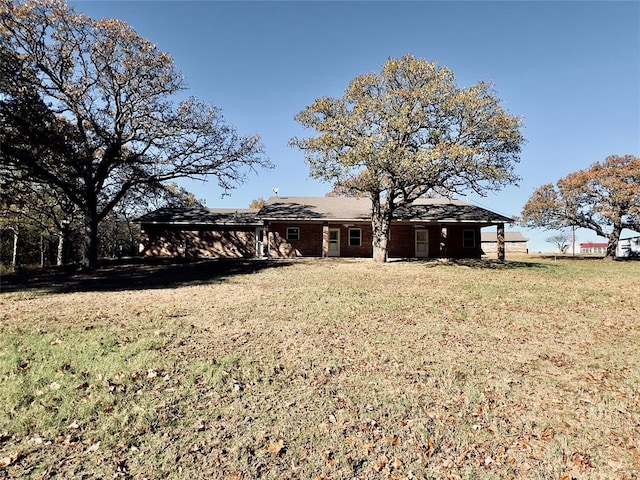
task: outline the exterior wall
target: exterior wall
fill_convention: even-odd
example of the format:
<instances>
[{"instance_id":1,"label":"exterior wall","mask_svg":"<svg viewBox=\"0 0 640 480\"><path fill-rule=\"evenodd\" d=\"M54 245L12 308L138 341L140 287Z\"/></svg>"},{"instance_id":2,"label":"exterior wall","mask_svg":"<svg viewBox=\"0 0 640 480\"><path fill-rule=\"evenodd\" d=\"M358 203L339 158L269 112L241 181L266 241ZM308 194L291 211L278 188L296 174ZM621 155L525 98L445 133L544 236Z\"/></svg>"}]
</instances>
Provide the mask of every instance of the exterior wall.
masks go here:
<instances>
[{"instance_id":1,"label":"exterior wall","mask_svg":"<svg viewBox=\"0 0 640 480\"><path fill-rule=\"evenodd\" d=\"M334 223L276 222L271 222L268 226L270 246L270 256L276 258L299 257L323 257L323 226L340 231L340 257L371 258L373 254L372 241L372 228L369 222L342 224ZM416 257L415 244L415 232L419 227L428 230L429 253L428 258L448 257L455 258L480 258L482 254L480 239L480 226L470 226L450 225L446 226L447 232L446 241L441 234L442 229L441 225L427 225L423 226L412 223L399 223L392 225L389 246L389 257L402 258L412 258ZM360 228L362 242L360 246L349 246L349 228ZM475 245L471 248L465 248L463 242L463 230L473 230L475 237ZM300 236L299 240L286 240L287 227L299 227ZM447 245L441 245L444 239Z\"/></svg>"},{"instance_id":2,"label":"exterior wall","mask_svg":"<svg viewBox=\"0 0 640 480\"><path fill-rule=\"evenodd\" d=\"M447 229L447 251L446 256L452 258L481 258L482 254L480 231L480 227L472 225L449 225ZM475 242L473 248L465 248L463 242L465 230L474 230Z\"/></svg>"},{"instance_id":3,"label":"exterior wall","mask_svg":"<svg viewBox=\"0 0 640 480\"><path fill-rule=\"evenodd\" d=\"M255 256L255 227L232 227L228 228L218 227L215 231L205 227L185 230L178 226L167 226L143 225L142 253L146 256L202 258L243 258Z\"/></svg>"},{"instance_id":4,"label":"exterior wall","mask_svg":"<svg viewBox=\"0 0 640 480\"><path fill-rule=\"evenodd\" d=\"M438 258L442 257L453 258L480 258L482 253L480 241L480 227L473 225L428 225L404 224L400 223L392 226L389 253L389 257L412 258L416 256L415 247L415 231L421 227L428 231L428 258ZM464 230L473 230L475 241L473 248L465 248L463 242ZM445 227L445 236L442 232Z\"/></svg>"},{"instance_id":5,"label":"exterior wall","mask_svg":"<svg viewBox=\"0 0 640 480\"><path fill-rule=\"evenodd\" d=\"M356 257L371 258L373 253L372 244L372 228L370 222L349 224L337 223L308 223L302 222L269 222L268 227L270 247L269 255L276 258L299 257L323 257L323 227L330 229L340 229L340 257ZM361 246L349 246L349 228L357 228L361 230ZM286 238L288 227L299 227L300 236L299 240L291 240Z\"/></svg>"},{"instance_id":6,"label":"exterior wall","mask_svg":"<svg viewBox=\"0 0 640 480\"><path fill-rule=\"evenodd\" d=\"M519 253L524 254L528 253L527 242L513 242L505 241L505 249L506 253ZM482 242L482 249L485 254L490 253L497 253L497 242Z\"/></svg>"},{"instance_id":7,"label":"exterior wall","mask_svg":"<svg viewBox=\"0 0 640 480\"><path fill-rule=\"evenodd\" d=\"M607 243L584 243L580 245L580 254L587 254L602 255L606 254L607 247Z\"/></svg>"},{"instance_id":8,"label":"exterior wall","mask_svg":"<svg viewBox=\"0 0 640 480\"><path fill-rule=\"evenodd\" d=\"M215 230L205 227L184 230L179 226L160 226L143 224L143 244L142 253L147 256L204 258L246 258L255 256L255 226L230 227L226 228L217 225ZM302 222L272 222L265 226L269 242L269 256L276 258L307 257L323 257L323 229L340 229L340 257L371 258L373 254L372 241L372 228L370 222L350 223L342 223ZM480 226L445 225L447 238L442 237L442 225L417 225L413 223L397 223L392 225L389 246L389 257L402 258L412 258L416 257L415 244L416 229L426 229L428 233L428 258L448 257L453 258L481 258ZM349 228L357 228L361 230L361 246L349 246ZM465 248L463 244L463 230L474 230L475 244L473 248ZM287 227L298 227L300 236L298 240L287 240Z\"/></svg>"},{"instance_id":9,"label":"exterior wall","mask_svg":"<svg viewBox=\"0 0 640 480\"><path fill-rule=\"evenodd\" d=\"M392 225L389 249L389 257L402 258L412 258L416 256L415 239L417 229L420 228L428 230L428 257L424 258L436 258L441 256L440 251L441 233L441 229L439 225L423 226L418 226L414 224L401 223Z\"/></svg>"},{"instance_id":10,"label":"exterior wall","mask_svg":"<svg viewBox=\"0 0 640 480\"><path fill-rule=\"evenodd\" d=\"M267 225L269 240L269 256L278 258L301 257L322 257L322 223L290 222L271 222ZM288 240L286 236L288 227L295 227L299 228L300 238L297 240Z\"/></svg>"},{"instance_id":11,"label":"exterior wall","mask_svg":"<svg viewBox=\"0 0 640 480\"><path fill-rule=\"evenodd\" d=\"M373 254L373 249L372 245L373 237L371 221L366 223L350 224L348 226L342 225L333 225L329 224L329 228L339 228L340 232L340 256L347 257L368 258L372 258ZM349 228L356 228L361 230L361 246L349 246Z\"/></svg>"}]
</instances>

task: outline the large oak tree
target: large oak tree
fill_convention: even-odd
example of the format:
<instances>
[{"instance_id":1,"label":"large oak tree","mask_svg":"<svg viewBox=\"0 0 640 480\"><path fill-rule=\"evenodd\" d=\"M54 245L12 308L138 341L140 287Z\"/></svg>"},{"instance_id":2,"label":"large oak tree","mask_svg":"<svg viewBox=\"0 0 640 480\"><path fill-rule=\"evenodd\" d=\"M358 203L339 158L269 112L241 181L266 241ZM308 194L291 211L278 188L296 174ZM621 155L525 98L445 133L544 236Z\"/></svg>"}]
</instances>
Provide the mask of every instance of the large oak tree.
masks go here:
<instances>
[{"instance_id":1,"label":"large oak tree","mask_svg":"<svg viewBox=\"0 0 640 480\"><path fill-rule=\"evenodd\" d=\"M2 75L10 75L11 80L3 93L0 166L12 175L47 184L62 192L84 212L85 264L90 267L96 266L98 253L98 225L131 189L144 185L155 185L177 178L205 178L211 175L224 190L237 186L253 168L270 166L258 136L242 136L226 123L216 107L190 98L178 104L176 98L186 89L183 76L178 72L170 55L160 51L123 22L115 20L94 20L77 13L60 0L32 0L27 2L0 0L0 48L11 61L2 62Z\"/></svg>"},{"instance_id":2,"label":"large oak tree","mask_svg":"<svg viewBox=\"0 0 640 480\"><path fill-rule=\"evenodd\" d=\"M514 170L523 140L520 119L506 113L490 84L482 82L467 88L457 87L453 73L449 69L412 56L406 56L400 59L390 59L384 64L381 72L362 75L351 82L342 98L320 98L297 115L296 120L304 127L315 130L316 135L309 138L293 138L290 144L303 150L313 177L333 183L334 191L349 195L370 197L373 206L372 217L374 260L386 262L388 237L393 213L399 207L433 192L446 195L471 191L481 194L518 182Z\"/></svg>"},{"instance_id":3,"label":"large oak tree","mask_svg":"<svg viewBox=\"0 0 640 480\"><path fill-rule=\"evenodd\" d=\"M573 173L558 181L556 185L550 184L544 185L535 190L522 211L522 223L527 226L549 229L557 229L570 226L588 229L609 240L605 258L613 258L623 228L640 231L640 158L632 155L616 156L608 156L604 162L596 162L590 168Z\"/></svg>"}]
</instances>

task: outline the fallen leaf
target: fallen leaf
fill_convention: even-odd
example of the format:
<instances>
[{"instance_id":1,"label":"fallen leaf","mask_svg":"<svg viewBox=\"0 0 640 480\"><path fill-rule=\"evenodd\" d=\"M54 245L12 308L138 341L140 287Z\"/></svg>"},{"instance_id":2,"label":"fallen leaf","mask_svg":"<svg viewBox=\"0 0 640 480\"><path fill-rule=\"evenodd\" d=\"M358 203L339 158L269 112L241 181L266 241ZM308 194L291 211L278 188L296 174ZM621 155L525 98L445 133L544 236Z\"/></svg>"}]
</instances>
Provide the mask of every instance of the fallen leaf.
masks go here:
<instances>
[{"instance_id":1,"label":"fallen leaf","mask_svg":"<svg viewBox=\"0 0 640 480\"><path fill-rule=\"evenodd\" d=\"M280 456L284 453L285 445L284 441L281 438L280 440L268 444L268 448L269 452L276 456Z\"/></svg>"},{"instance_id":2,"label":"fallen leaf","mask_svg":"<svg viewBox=\"0 0 640 480\"><path fill-rule=\"evenodd\" d=\"M98 450L100 446L101 441L98 441L87 448L87 451L93 452Z\"/></svg>"},{"instance_id":3,"label":"fallen leaf","mask_svg":"<svg viewBox=\"0 0 640 480\"><path fill-rule=\"evenodd\" d=\"M396 446L399 444L399 440L398 436L393 435L395 436L390 436L385 438L384 441L386 445L395 446Z\"/></svg>"},{"instance_id":4,"label":"fallen leaf","mask_svg":"<svg viewBox=\"0 0 640 480\"><path fill-rule=\"evenodd\" d=\"M549 427L545 429L542 433L541 437L544 441L549 442L553 440L555 433L553 429Z\"/></svg>"},{"instance_id":5,"label":"fallen leaf","mask_svg":"<svg viewBox=\"0 0 640 480\"><path fill-rule=\"evenodd\" d=\"M8 457L0 458L0 469L4 469L16 462L16 461L22 457L22 453L18 451Z\"/></svg>"},{"instance_id":6,"label":"fallen leaf","mask_svg":"<svg viewBox=\"0 0 640 480\"><path fill-rule=\"evenodd\" d=\"M387 466L388 462L388 460L386 456L381 456L376 462L373 466L373 468L376 472L380 472L381 471Z\"/></svg>"}]
</instances>

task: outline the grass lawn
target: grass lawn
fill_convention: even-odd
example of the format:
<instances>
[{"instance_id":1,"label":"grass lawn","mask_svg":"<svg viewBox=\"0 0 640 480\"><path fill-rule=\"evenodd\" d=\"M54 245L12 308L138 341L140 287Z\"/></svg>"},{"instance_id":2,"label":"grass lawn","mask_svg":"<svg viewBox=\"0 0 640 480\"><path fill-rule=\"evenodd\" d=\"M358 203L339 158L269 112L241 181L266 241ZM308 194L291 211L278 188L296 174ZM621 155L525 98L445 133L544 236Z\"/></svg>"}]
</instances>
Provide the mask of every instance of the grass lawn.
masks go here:
<instances>
[{"instance_id":1,"label":"grass lawn","mask_svg":"<svg viewBox=\"0 0 640 480\"><path fill-rule=\"evenodd\" d=\"M524 257L500 265L492 262L393 262L381 265L361 260L307 260L288 262L199 262L179 265L157 264L112 265L92 274L65 272L37 277L2 276L0 288L0 478L351 479L606 479L640 479L640 263L561 259L557 261Z\"/></svg>"}]
</instances>

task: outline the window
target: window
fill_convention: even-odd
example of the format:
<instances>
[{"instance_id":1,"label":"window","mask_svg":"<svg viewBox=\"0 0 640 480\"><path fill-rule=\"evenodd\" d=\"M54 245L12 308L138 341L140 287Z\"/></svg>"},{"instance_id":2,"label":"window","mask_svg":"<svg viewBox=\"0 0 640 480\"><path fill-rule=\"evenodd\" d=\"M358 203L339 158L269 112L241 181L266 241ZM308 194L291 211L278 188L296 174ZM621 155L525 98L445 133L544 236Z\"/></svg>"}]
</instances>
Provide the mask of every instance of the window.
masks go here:
<instances>
[{"instance_id":1,"label":"window","mask_svg":"<svg viewBox=\"0 0 640 480\"><path fill-rule=\"evenodd\" d=\"M357 228L350 228L349 231L349 246L361 246L362 242L361 235L361 229Z\"/></svg>"},{"instance_id":2,"label":"window","mask_svg":"<svg viewBox=\"0 0 640 480\"><path fill-rule=\"evenodd\" d=\"M300 238L300 234L299 227L287 227L286 235L286 239L289 240L299 240Z\"/></svg>"},{"instance_id":3,"label":"window","mask_svg":"<svg viewBox=\"0 0 640 480\"><path fill-rule=\"evenodd\" d=\"M475 236L475 230L463 230L463 248L474 248L476 247Z\"/></svg>"}]
</instances>

